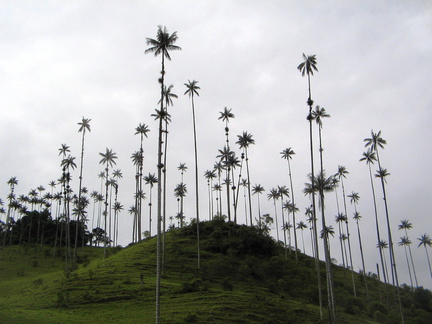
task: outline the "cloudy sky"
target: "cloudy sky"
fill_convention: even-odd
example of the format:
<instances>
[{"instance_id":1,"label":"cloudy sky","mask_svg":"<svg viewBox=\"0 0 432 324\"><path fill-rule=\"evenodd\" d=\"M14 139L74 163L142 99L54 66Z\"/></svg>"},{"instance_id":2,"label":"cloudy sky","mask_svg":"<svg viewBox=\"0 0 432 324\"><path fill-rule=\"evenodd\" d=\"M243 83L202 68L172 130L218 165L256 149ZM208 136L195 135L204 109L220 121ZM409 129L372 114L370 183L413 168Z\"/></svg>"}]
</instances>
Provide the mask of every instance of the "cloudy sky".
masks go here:
<instances>
[{"instance_id":1,"label":"cloudy sky","mask_svg":"<svg viewBox=\"0 0 432 324\"><path fill-rule=\"evenodd\" d=\"M404 233L396 229L402 219L408 219L414 224L410 234L420 284L432 289L424 248L418 249L418 237L425 233L432 234L430 199L432 145L428 124L432 116L432 96L430 92L432 41L432 5L427 1L195 1L1 1L0 6L0 121L0 196L4 201L9 191L6 183L12 175L18 178L17 194L24 194L41 185L48 189L49 181L58 179L61 173L58 150L64 142L79 162L81 139L77 124L83 117L91 119L91 131L86 137L84 168L84 185L91 191L100 189L99 173L102 169L99 153L110 147L118 156L116 167L124 174L119 184L120 201L126 207L121 216L121 244L126 245L131 241L132 218L127 211L133 204L135 170L130 159L131 154L139 149L139 137L133 133L140 122L152 129L145 141L145 173L156 172L157 124L151 116L159 99L160 58L145 54L147 37L155 38L158 25L166 26L170 32L177 31L180 50L171 54L172 61L166 63L166 83L174 85L173 92L179 96L170 110L171 116L168 160L168 216L177 214L177 204L172 194L175 185L180 182L179 163L186 163L189 168L184 177L189 191L185 201L187 218L194 217L193 141L190 100L184 93L186 80L198 80L201 89L196 106L200 174L214 166L218 152L225 144L224 123L217 118L226 106L236 115L229 123L232 144L243 131L249 131L257 143L249 149L252 184L260 184L267 190L280 185L289 185L287 163L279 156L282 150L290 146L296 153L292 161L295 199L300 211L297 220L305 220L304 210L311 202L301 193L310 171L307 113L307 81L296 68L302 60L302 53L316 54L319 72L312 78L312 95L315 103L325 108L331 116L323 121L324 167L329 175L335 173L339 165L344 165L350 173L345 180L346 193L359 192L361 198L358 209L363 217L361 225L365 247L367 271L375 272L378 256L372 198L367 165L358 161L365 150L363 139L380 130L388 143L380 155L383 167L388 170L387 189L390 216L395 244ZM403 248L395 246L401 283L410 283ZM334 218L337 212L335 194L327 195L327 221L337 229ZM361 267L355 224L350 222L355 270ZM200 209L202 218L208 217L207 184L202 176ZM380 187L377 181L378 211L384 235L384 212ZM261 202L263 212L274 214L272 204L263 195ZM332 256L342 263L338 242L334 238ZM306 251L310 253L309 231L305 231ZM73 186L78 189L78 172L75 170ZM239 207L239 219L245 223L243 209ZM354 209L348 203L350 220Z\"/></svg>"}]
</instances>

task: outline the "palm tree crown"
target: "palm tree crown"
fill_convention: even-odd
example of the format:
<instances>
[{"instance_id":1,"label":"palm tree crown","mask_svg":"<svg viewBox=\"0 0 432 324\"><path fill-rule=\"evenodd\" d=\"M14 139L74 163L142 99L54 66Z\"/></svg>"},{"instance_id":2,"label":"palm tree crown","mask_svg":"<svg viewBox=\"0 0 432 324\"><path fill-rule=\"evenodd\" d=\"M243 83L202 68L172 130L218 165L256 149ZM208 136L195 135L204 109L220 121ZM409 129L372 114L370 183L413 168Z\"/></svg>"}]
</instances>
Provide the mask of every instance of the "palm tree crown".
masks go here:
<instances>
[{"instance_id":1,"label":"palm tree crown","mask_svg":"<svg viewBox=\"0 0 432 324\"><path fill-rule=\"evenodd\" d=\"M159 25L158 28L156 39L146 38L146 44L150 46L145 52L145 54L152 53L156 56L161 55L169 60L171 60L169 53L169 51L178 50L182 48L173 44L178 40L177 31L170 34L165 26L163 27Z\"/></svg>"}]
</instances>

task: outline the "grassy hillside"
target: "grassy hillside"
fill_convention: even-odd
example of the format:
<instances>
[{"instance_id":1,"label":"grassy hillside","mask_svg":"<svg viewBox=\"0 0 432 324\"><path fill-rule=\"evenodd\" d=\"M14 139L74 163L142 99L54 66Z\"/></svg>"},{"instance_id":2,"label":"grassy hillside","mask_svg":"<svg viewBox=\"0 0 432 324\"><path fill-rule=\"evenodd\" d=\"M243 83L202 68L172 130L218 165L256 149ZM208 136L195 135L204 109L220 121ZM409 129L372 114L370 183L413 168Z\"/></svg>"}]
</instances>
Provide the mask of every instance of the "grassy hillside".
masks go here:
<instances>
[{"instance_id":1,"label":"grassy hillside","mask_svg":"<svg viewBox=\"0 0 432 324\"><path fill-rule=\"evenodd\" d=\"M195 226L172 230L165 235L166 249L161 301L162 323L320 323L320 317L314 260L299 253L299 263L295 262L294 252L288 253L286 258L282 247L254 228L215 221L201 223L201 270L197 269ZM0 264L0 323L153 323L155 311L155 272L156 238L150 239L123 249L110 249L108 258L103 259L103 248L85 247L81 254L79 268L67 277L63 269L64 260L61 254L53 260L51 247L8 247ZM369 294L367 298L363 277L356 273L354 277L358 296L354 298L350 271L334 266L338 319L340 323L400 323L399 311L394 302L394 288L388 287L388 298L383 284L372 278L367 278ZM401 289L405 323L432 323L431 292L420 288L413 293L406 287ZM325 285L324 265L321 263L321 276ZM324 320L328 318L324 306ZM323 295L325 300L326 292L324 288Z\"/></svg>"}]
</instances>

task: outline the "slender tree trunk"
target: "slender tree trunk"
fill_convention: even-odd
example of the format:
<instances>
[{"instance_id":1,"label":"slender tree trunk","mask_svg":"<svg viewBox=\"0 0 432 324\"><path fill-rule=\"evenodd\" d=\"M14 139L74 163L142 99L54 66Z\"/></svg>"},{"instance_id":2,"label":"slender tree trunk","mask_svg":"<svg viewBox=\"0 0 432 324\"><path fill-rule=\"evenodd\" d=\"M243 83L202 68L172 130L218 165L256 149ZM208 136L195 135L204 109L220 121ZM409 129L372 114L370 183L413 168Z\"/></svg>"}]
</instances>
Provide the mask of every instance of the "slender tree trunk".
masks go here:
<instances>
[{"instance_id":1,"label":"slender tree trunk","mask_svg":"<svg viewBox=\"0 0 432 324\"><path fill-rule=\"evenodd\" d=\"M287 159L288 165L290 182L291 196L292 203L294 208L293 209L293 224L295 247L295 255L297 265L298 263L298 257L297 252L298 248L297 237L296 227L295 212L296 214L295 207L295 202L293 186L292 176L290 164L289 157Z\"/></svg>"},{"instance_id":2,"label":"slender tree trunk","mask_svg":"<svg viewBox=\"0 0 432 324\"><path fill-rule=\"evenodd\" d=\"M312 194L313 220L314 236L315 264L317 275L317 279L320 309L320 315L321 321L323 318L323 312L322 293L320 272L319 259L318 238L316 222L316 207L315 194L313 191ZM309 133L310 145L311 167L311 175L314 180L314 165L313 142L312 119L312 108L313 102L311 98L310 76L308 73L308 88L309 96L307 101L309 108L309 113L307 118L309 122Z\"/></svg>"},{"instance_id":3,"label":"slender tree trunk","mask_svg":"<svg viewBox=\"0 0 432 324\"><path fill-rule=\"evenodd\" d=\"M196 209L197 231L197 255L198 269L200 269L200 236L199 225L200 221L199 214L199 191L198 170L198 160L197 141L196 130L195 113L193 95L193 90L192 93L192 104L193 126L194 143L195 177L195 187Z\"/></svg>"},{"instance_id":4,"label":"slender tree trunk","mask_svg":"<svg viewBox=\"0 0 432 324\"><path fill-rule=\"evenodd\" d=\"M348 242L349 262L350 260L351 273L353 289L353 292L355 297L357 296L355 283L354 276L354 272L352 258L352 253L350 239L350 235L348 222L348 218L346 202L345 188L344 187L343 177L341 177L342 190L343 194L343 198L345 215L346 219L345 223L347 232Z\"/></svg>"},{"instance_id":5,"label":"slender tree trunk","mask_svg":"<svg viewBox=\"0 0 432 324\"><path fill-rule=\"evenodd\" d=\"M163 140L162 136L163 124L163 119L161 115L159 121L158 156L158 178L157 195L158 199L157 216L157 240L156 273L156 324L160 324L160 295L161 273L161 228L162 206L162 168L165 168L162 164L162 148ZM163 114L164 107L163 103L164 91L164 76L165 72L164 65L164 53L162 53L162 67L160 83L161 83L161 104L160 108L161 110L161 114Z\"/></svg>"}]
</instances>

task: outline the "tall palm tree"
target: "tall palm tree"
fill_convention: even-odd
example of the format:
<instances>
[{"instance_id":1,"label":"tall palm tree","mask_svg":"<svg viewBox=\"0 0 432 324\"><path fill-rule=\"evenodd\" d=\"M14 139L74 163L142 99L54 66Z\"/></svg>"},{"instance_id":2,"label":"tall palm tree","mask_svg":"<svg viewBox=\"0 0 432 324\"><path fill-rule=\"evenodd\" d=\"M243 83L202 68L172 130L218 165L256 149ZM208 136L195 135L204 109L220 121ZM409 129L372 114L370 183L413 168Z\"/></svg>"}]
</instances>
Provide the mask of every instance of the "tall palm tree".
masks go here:
<instances>
[{"instance_id":1,"label":"tall palm tree","mask_svg":"<svg viewBox=\"0 0 432 324\"><path fill-rule=\"evenodd\" d=\"M180 199L180 209L179 213L181 216L184 216L183 204L183 200L187 193L187 191L186 184L185 184L182 182L175 187L174 192L175 198L176 196L179 201ZM181 219L180 227L183 227L183 217Z\"/></svg>"},{"instance_id":2,"label":"tall palm tree","mask_svg":"<svg viewBox=\"0 0 432 324\"><path fill-rule=\"evenodd\" d=\"M367 297L368 295L368 288L366 278L365 264L364 260L363 247L361 237L361 233L359 223L360 218L361 220L361 216L356 207L360 198L359 194L356 192L352 192L351 195L346 196L350 198L350 203L354 205L354 210L355 210L353 218L356 221L357 231L359 242L359 246L361 255L363 274L366 292Z\"/></svg>"},{"instance_id":3,"label":"tall palm tree","mask_svg":"<svg viewBox=\"0 0 432 324\"><path fill-rule=\"evenodd\" d=\"M7 212L6 216L5 229L3 238L2 251L2 259L3 257L3 253L6 242L7 234L9 231L11 215L11 211L13 204L15 200L14 190L16 185L18 184L18 181L16 177L11 177L7 182L10 188L10 193L8 196L8 200L9 200Z\"/></svg>"},{"instance_id":4,"label":"tall palm tree","mask_svg":"<svg viewBox=\"0 0 432 324\"><path fill-rule=\"evenodd\" d=\"M161 60L161 76L159 80L161 87L160 114L164 114L164 88L165 66L165 58L171 60L169 52L182 49L175 44L178 38L176 31L170 35L166 27L158 26L158 29L156 39L146 38L146 43L150 46L144 53L154 53L155 56L161 55L162 59ZM161 180L158 183L158 210L157 215L158 219L157 234L157 249L156 284L156 323L160 324L160 294L161 260L161 242L160 238L161 230L162 204L162 191ZM163 127L162 118L160 118L159 123L158 156L158 161L157 165L158 169L158 179L162 179L162 133Z\"/></svg>"},{"instance_id":5,"label":"tall palm tree","mask_svg":"<svg viewBox=\"0 0 432 324\"><path fill-rule=\"evenodd\" d=\"M377 246L381 242L381 238L378 217L377 204L374 183L373 181L371 165L377 160L375 152L368 148L367 152L362 153L363 157L359 160L361 161L365 161L368 166L372 193L374 209L375 220L377 240ZM379 252L381 265L381 268L384 269L384 259L381 248L379 248ZM386 293L388 296L387 289L388 291L386 274L383 270L383 277L386 289Z\"/></svg>"},{"instance_id":6,"label":"tall palm tree","mask_svg":"<svg viewBox=\"0 0 432 324\"><path fill-rule=\"evenodd\" d=\"M341 224L345 219L345 217L343 213L338 213L335 217L335 222L338 224L339 238L341 252L343 268L348 267L348 265L345 261L345 258L346 252L344 248L345 247L343 243L342 236L342 235L346 235L345 234L342 229Z\"/></svg>"},{"instance_id":7,"label":"tall palm tree","mask_svg":"<svg viewBox=\"0 0 432 324\"><path fill-rule=\"evenodd\" d=\"M386 217L388 236L388 240L390 256L391 268L392 272L393 284L396 287L398 298L400 309L401 307L399 292L399 285L397 272L396 261L394 253L393 243L390 222L386 192L385 187L385 177L389 175L386 169L382 168L379 155L379 149L384 149L384 145L388 143L381 136L381 131L374 133L372 129L370 138L365 138L363 142L366 142L365 147L369 147L372 151L376 152L376 155L378 163L378 172L376 177L380 178L382 187L384 204ZM402 320L403 316L401 312Z\"/></svg>"},{"instance_id":8,"label":"tall palm tree","mask_svg":"<svg viewBox=\"0 0 432 324\"><path fill-rule=\"evenodd\" d=\"M195 169L195 201L197 226L197 230L198 268L200 268L200 255L199 232L199 224L200 220L199 215L199 192L198 169L198 154L197 145L196 124L194 102L194 95L199 96L198 90L201 88L197 85L198 81L194 80L192 81L188 80L188 83L184 83L187 89L184 94L184 95L188 94L191 99L192 110L193 124L194 151Z\"/></svg>"},{"instance_id":9,"label":"tall palm tree","mask_svg":"<svg viewBox=\"0 0 432 324\"><path fill-rule=\"evenodd\" d=\"M291 171L290 161L295 153L291 147L288 147L281 152L282 158L286 159L287 160L289 175L290 182L291 198L292 204L295 205L295 198L293 188L292 174ZM298 251L297 237L296 228L294 225L294 232L295 250L296 262L298 262L297 249ZM293 224L296 224L296 220L295 215L296 215L296 211L294 209L293 214Z\"/></svg>"},{"instance_id":10,"label":"tall palm tree","mask_svg":"<svg viewBox=\"0 0 432 324\"><path fill-rule=\"evenodd\" d=\"M314 169L313 139L312 122L313 119L312 114L312 110L313 102L311 94L311 82L310 77L314 75L314 71L318 72L317 65L316 55L312 55L308 56L303 53L303 61L296 67L301 73L303 77L307 74L308 86L308 95L307 104L309 108L309 112L307 118L309 122L309 132L310 152L311 174L312 178L315 178ZM319 264L318 239L317 229L316 222L316 208L315 195L316 194L312 193L312 207L313 215L314 241L315 260L315 264L317 275L317 279L319 299L320 311L320 315L321 321L323 318L323 308L322 297L321 282ZM333 322L337 319L333 319L333 313L331 316L331 322Z\"/></svg>"},{"instance_id":11,"label":"tall palm tree","mask_svg":"<svg viewBox=\"0 0 432 324\"><path fill-rule=\"evenodd\" d=\"M229 144L229 126L228 128L229 119L234 118L236 116L232 113L232 109L228 109L226 106L223 111L218 113L220 113L218 120L222 120L225 124L226 146L225 144L224 151L229 152L231 152ZM231 217L230 196L229 188L230 178L230 169L226 167L226 180L227 192L228 220L231 221ZM225 162L225 166L227 166L229 157L230 157L230 154L226 154L222 157Z\"/></svg>"},{"instance_id":12,"label":"tall palm tree","mask_svg":"<svg viewBox=\"0 0 432 324\"><path fill-rule=\"evenodd\" d=\"M206 178L208 187L209 208L209 220L213 220L212 219L214 215L213 196L213 189L212 191L213 183L213 179L215 179L217 175L215 170L206 170L204 173L204 177Z\"/></svg>"},{"instance_id":13,"label":"tall palm tree","mask_svg":"<svg viewBox=\"0 0 432 324\"><path fill-rule=\"evenodd\" d=\"M271 188L268 194L267 193L268 200L272 199L273 201L275 213L275 215L276 231L277 240L279 243L279 235L278 218L277 214L276 199L277 201L280 197L279 190L276 188Z\"/></svg>"},{"instance_id":14,"label":"tall palm tree","mask_svg":"<svg viewBox=\"0 0 432 324\"><path fill-rule=\"evenodd\" d=\"M152 219L152 189L154 185L154 184L158 183L158 179L154 173L149 173L148 175L144 177L144 179L145 183L149 185L149 234L151 237L151 231L152 225L151 227Z\"/></svg>"},{"instance_id":15,"label":"tall palm tree","mask_svg":"<svg viewBox=\"0 0 432 324\"><path fill-rule=\"evenodd\" d=\"M251 134L246 131L244 131L241 135L237 135L239 140L235 143L240 146L240 149L243 149L242 158L245 157L247 174L247 180L248 186L247 184L248 193L250 224L252 227L253 223L252 206L251 199L251 193L250 178L248 151L249 145L255 144L255 140L252 138L252 134Z\"/></svg>"},{"instance_id":16,"label":"tall palm tree","mask_svg":"<svg viewBox=\"0 0 432 324\"><path fill-rule=\"evenodd\" d=\"M432 279L432 270L430 261L427 249L427 247L431 247L432 245L432 240L428 234L424 234L419 238L418 239L420 242L418 246L419 248L422 244L424 246L428 262L430 273Z\"/></svg>"},{"instance_id":17,"label":"tall palm tree","mask_svg":"<svg viewBox=\"0 0 432 324\"><path fill-rule=\"evenodd\" d=\"M107 233L107 227L108 205L108 199L109 177L109 167L111 167L116 164L115 158L116 159L118 158L114 152L110 149L106 148L106 149L105 153L99 153L99 154L102 158L99 163L100 164L105 165L105 203L104 216L105 220L104 224L105 228L104 229L105 233L104 244L104 258L106 258L106 251L107 241L108 241L106 233Z\"/></svg>"},{"instance_id":18,"label":"tall palm tree","mask_svg":"<svg viewBox=\"0 0 432 324\"><path fill-rule=\"evenodd\" d=\"M408 247L410 246L412 242L410 241L408 237L405 236L401 237L401 242L398 242L398 246L403 246L404 248L408 270L411 286L412 290L414 288L412 275L411 268L409 261L407 250L407 245Z\"/></svg>"},{"instance_id":19,"label":"tall palm tree","mask_svg":"<svg viewBox=\"0 0 432 324\"><path fill-rule=\"evenodd\" d=\"M303 232L306 227L307 229L307 225L302 221L301 220L298 224L297 222L297 229L301 230L302 240L303 249L303 253L306 254L305 246L304 241L304 237Z\"/></svg>"},{"instance_id":20,"label":"tall palm tree","mask_svg":"<svg viewBox=\"0 0 432 324\"><path fill-rule=\"evenodd\" d=\"M321 211L322 230L321 232L323 241L325 258L326 272L327 284L328 304L330 319L332 323L336 321L335 299L334 290L333 274L331 266L331 260L329 243L328 234L331 234L330 229L326 224L325 211L325 192L329 192L335 189L334 188L332 180L332 176L327 178L323 172L320 172L317 177L313 178L310 173L309 177L311 182L305 186L310 186L313 191L317 191L319 194L319 203Z\"/></svg>"},{"instance_id":21,"label":"tall palm tree","mask_svg":"<svg viewBox=\"0 0 432 324\"><path fill-rule=\"evenodd\" d=\"M405 232L405 237L409 240L407 229L408 230L412 228L412 223L409 222L409 220L402 220L400 225L398 227L399 230L404 230ZM412 255L410 244L404 246L408 246L408 250L410 255L411 264L413 271L414 277L416 284L417 289L418 287L418 282L416 273L415 266Z\"/></svg>"},{"instance_id":22,"label":"tall palm tree","mask_svg":"<svg viewBox=\"0 0 432 324\"><path fill-rule=\"evenodd\" d=\"M143 168L144 158L143 141L144 137L148 137L147 133L151 131L146 124L140 123L135 129L135 135L140 135L140 145L139 156L135 157L134 165L136 161L137 168L136 183L135 204L136 212L135 216L135 220L137 227L138 240L141 241L141 230L142 208L142 197L143 187L142 181L143 179Z\"/></svg>"},{"instance_id":23,"label":"tall palm tree","mask_svg":"<svg viewBox=\"0 0 432 324\"><path fill-rule=\"evenodd\" d=\"M265 191L264 187L263 187L259 184L254 184L256 185L252 187L252 192L253 196L255 193L257 196L258 205L258 209L259 221L261 221L261 215L260 200L259 198L261 194Z\"/></svg>"},{"instance_id":24,"label":"tall palm tree","mask_svg":"<svg viewBox=\"0 0 432 324\"><path fill-rule=\"evenodd\" d=\"M353 267L352 254L350 236L347 213L346 196L345 192L344 179L349 172L347 171L345 166L340 165L339 164L337 174L336 172L335 177L338 177L342 187L343 200L344 206L345 218L346 232L348 245L349 259L349 265L351 269L351 271L353 290L354 296L357 296L356 289L354 278L354 271ZM348 259L347 262L348 264Z\"/></svg>"},{"instance_id":25,"label":"tall palm tree","mask_svg":"<svg viewBox=\"0 0 432 324\"><path fill-rule=\"evenodd\" d=\"M227 197L228 221L231 221L231 216L230 195L230 182L231 184L230 173L231 169L230 164L231 157L234 156L234 152L230 150L228 146L224 146L224 147L221 151L221 149L218 150L220 154L218 155L217 156L222 164L223 168L226 172L226 176L225 183L227 191Z\"/></svg>"},{"instance_id":26,"label":"tall palm tree","mask_svg":"<svg viewBox=\"0 0 432 324\"><path fill-rule=\"evenodd\" d=\"M82 207L81 200L81 191L82 187L83 169L84 151L84 147L85 135L86 131L91 132L90 125L90 123L91 119L89 119L82 117L82 121L77 124L80 126L78 132L82 132L81 154L80 165L79 185L78 194L78 208ZM77 253L77 249L79 226L80 219L79 218L82 213L81 209L77 214L77 218L75 238L74 251L74 266L76 263Z\"/></svg>"},{"instance_id":27,"label":"tall palm tree","mask_svg":"<svg viewBox=\"0 0 432 324\"><path fill-rule=\"evenodd\" d=\"M289 197L289 189L285 186L278 186L277 188L279 195L279 196L281 199L281 210L282 228L283 228L285 223L290 223L285 221L284 210L285 201L284 203L284 197ZM284 240L285 254L285 258L287 258L287 245L286 236L286 232L284 229Z\"/></svg>"}]
</instances>

